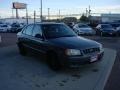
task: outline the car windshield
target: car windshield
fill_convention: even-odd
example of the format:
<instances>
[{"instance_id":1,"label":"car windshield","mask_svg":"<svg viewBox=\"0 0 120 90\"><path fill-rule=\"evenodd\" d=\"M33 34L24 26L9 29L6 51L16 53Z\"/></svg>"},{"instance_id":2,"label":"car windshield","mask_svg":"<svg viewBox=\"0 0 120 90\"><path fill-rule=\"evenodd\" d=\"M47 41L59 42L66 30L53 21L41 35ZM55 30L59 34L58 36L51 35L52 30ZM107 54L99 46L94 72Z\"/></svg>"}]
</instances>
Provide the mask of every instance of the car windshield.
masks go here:
<instances>
[{"instance_id":1,"label":"car windshield","mask_svg":"<svg viewBox=\"0 0 120 90\"><path fill-rule=\"evenodd\" d=\"M102 25L102 28L112 28L112 26L110 25Z\"/></svg>"},{"instance_id":2,"label":"car windshield","mask_svg":"<svg viewBox=\"0 0 120 90\"><path fill-rule=\"evenodd\" d=\"M1 27L7 27L7 25L1 25Z\"/></svg>"},{"instance_id":3,"label":"car windshield","mask_svg":"<svg viewBox=\"0 0 120 90\"><path fill-rule=\"evenodd\" d=\"M88 25L80 24L77 26L80 28L89 28L89 26Z\"/></svg>"},{"instance_id":4,"label":"car windshield","mask_svg":"<svg viewBox=\"0 0 120 90\"><path fill-rule=\"evenodd\" d=\"M12 24L12 27L20 27L20 25L18 24Z\"/></svg>"},{"instance_id":5,"label":"car windshield","mask_svg":"<svg viewBox=\"0 0 120 90\"><path fill-rule=\"evenodd\" d=\"M73 29L71 29L65 25L61 24L49 24L45 25L42 25L41 27L45 36L47 39L52 38L66 37L70 37L77 36L72 30Z\"/></svg>"}]
</instances>

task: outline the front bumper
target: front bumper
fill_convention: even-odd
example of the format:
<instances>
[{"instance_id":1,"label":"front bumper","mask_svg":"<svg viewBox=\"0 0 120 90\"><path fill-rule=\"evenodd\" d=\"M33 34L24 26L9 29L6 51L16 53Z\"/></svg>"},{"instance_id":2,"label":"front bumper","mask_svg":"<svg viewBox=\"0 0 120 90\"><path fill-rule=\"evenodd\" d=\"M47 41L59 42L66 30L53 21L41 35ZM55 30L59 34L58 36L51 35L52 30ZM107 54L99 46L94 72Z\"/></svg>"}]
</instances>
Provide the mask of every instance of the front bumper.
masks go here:
<instances>
[{"instance_id":1,"label":"front bumper","mask_svg":"<svg viewBox=\"0 0 120 90\"><path fill-rule=\"evenodd\" d=\"M101 60L104 54L104 52L99 53L95 54L97 57L97 59L93 61L91 61L91 57L94 55L90 55L83 57L84 56L80 56L68 57L67 60L67 67L69 67L76 68L81 66L81 65L93 63Z\"/></svg>"}]
</instances>

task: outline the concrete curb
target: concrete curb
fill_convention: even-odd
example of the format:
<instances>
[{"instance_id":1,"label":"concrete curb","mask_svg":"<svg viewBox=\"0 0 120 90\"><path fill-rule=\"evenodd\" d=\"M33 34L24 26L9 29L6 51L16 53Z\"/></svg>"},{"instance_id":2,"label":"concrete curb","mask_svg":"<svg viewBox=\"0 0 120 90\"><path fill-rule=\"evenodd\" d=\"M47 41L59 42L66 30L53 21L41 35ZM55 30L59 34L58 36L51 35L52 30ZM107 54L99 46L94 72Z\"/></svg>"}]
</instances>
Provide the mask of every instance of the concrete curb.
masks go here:
<instances>
[{"instance_id":1,"label":"concrete curb","mask_svg":"<svg viewBox=\"0 0 120 90\"><path fill-rule=\"evenodd\" d=\"M115 61L117 53L116 51L111 49L107 49L108 52L109 50L109 53L113 55L112 56L111 59L112 57L111 61L109 58L110 62L109 60L106 64L107 65L109 69L104 68L106 67L102 68L104 69L104 71L101 75L99 79L100 79L99 84L98 82L93 90L104 90L104 88L108 79L110 74ZM108 57L111 56L110 54L109 56L108 54ZM104 75L105 75L105 76L104 77ZM102 77L102 78L101 79L101 77Z\"/></svg>"}]
</instances>

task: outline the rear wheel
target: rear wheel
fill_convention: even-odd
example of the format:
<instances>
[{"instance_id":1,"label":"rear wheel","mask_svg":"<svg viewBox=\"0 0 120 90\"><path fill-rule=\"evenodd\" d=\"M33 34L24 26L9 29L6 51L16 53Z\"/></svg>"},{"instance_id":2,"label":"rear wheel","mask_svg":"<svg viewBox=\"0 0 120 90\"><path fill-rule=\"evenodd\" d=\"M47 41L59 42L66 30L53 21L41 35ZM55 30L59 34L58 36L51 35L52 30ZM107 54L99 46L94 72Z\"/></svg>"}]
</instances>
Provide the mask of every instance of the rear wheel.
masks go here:
<instances>
[{"instance_id":1,"label":"rear wheel","mask_svg":"<svg viewBox=\"0 0 120 90\"><path fill-rule=\"evenodd\" d=\"M24 56L27 54L25 47L21 44L18 44L19 49L19 53Z\"/></svg>"},{"instance_id":2,"label":"rear wheel","mask_svg":"<svg viewBox=\"0 0 120 90\"><path fill-rule=\"evenodd\" d=\"M57 55L54 53L48 53L47 58L47 63L50 68L55 71L57 71L61 69L61 66L58 59Z\"/></svg>"}]
</instances>

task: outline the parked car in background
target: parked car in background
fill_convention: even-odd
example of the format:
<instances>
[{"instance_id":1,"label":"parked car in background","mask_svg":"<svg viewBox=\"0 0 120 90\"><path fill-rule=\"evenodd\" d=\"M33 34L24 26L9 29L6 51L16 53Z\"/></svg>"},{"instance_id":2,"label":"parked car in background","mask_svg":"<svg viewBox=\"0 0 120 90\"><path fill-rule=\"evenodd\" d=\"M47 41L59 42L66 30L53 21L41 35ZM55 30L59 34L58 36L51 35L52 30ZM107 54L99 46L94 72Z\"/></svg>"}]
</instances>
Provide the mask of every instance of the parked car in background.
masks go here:
<instances>
[{"instance_id":1,"label":"parked car in background","mask_svg":"<svg viewBox=\"0 0 120 90\"><path fill-rule=\"evenodd\" d=\"M20 27L22 28L27 25L24 23L20 23Z\"/></svg>"},{"instance_id":2,"label":"parked car in background","mask_svg":"<svg viewBox=\"0 0 120 90\"><path fill-rule=\"evenodd\" d=\"M111 24L114 29L118 29L116 28L120 26L120 23L111 23Z\"/></svg>"},{"instance_id":3,"label":"parked car in background","mask_svg":"<svg viewBox=\"0 0 120 90\"><path fill-rule=\"evenodd\" d=\"M0 24L0 32L8 32L11 28L11 26L6 24Z\"/></svg>"},{"instance_id":4,"label":"parked car in background","mask_svg":"<svg viewBox=\"0 0 120 90\"><path fill-rule=\"evenodd\" d=\"M71 28L72 29L73 29L74 23L75 22L70 22L66 24Z\"/></svg>"},{"instance_id":5,"label":"parked car in background","mask_svg":"<svg viewBox=\"0 0 120 90\"><path fill-rule=\"evenodd\" d=\"M61 69L62 66L73 67L80 67L80 65L84 64L88 64L101 60L102 56L103 56L104 50L101 44L95 41L83 38L84 37L79 37L75 32L66 25L61 23L41 23L37 24L31 24L24 27L22 31L17 34L18 41L17 46L18 44L19 50L21 55L26 55L29 49L46 55L47 59L48 66L54 70L58 70Z\"/></svg>"},{"instance_id":6,"label":"parked car in background","mask_svg":"<svg viewBox=\"0 0 120 90\"><path fill-rule=\"evenodd\" d=\"M75 32L79 35L95 35L96 33L91 27L86 24L84 24L78 23L80 24L76 24L73 28Z\"/></svg>"},{"instance_id":7,"label":"parked car in background","mask_svg":"<svg viewBox=\"0 0 120 90\"><path fill-rule=\"evenodd\" d=\"M116 28L117 34L118 35L120 36L120 26Z\"/></svg>"},{"instance_id":8,"label":"parked car in background","mask_svg":"<svg viewBox=\"0 0 120 90\"><path fill-rule=\"evenodd\" d=\"M101 36L108 35L112 35L110 36L116 35L117 32L116 31L110 24L99 24L96 28L96 33Z\"/></svg>"},{"instance_id":9,"label":"parked car in background","mask_svg":"<svg viewBox=\"0 0 120 90\"><path fill-rule=\"evenodd\" d=\"M23 27L21 27L19 23L13 23L11 26L11 28L10 32L16 33L21 31Z\"/></svg>"}]
</instances>

